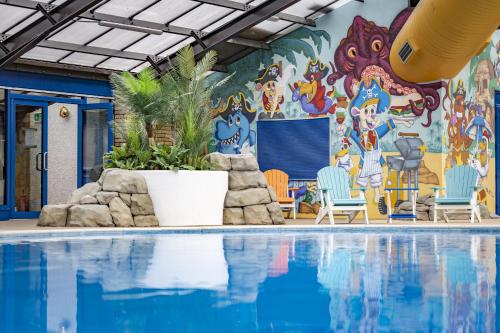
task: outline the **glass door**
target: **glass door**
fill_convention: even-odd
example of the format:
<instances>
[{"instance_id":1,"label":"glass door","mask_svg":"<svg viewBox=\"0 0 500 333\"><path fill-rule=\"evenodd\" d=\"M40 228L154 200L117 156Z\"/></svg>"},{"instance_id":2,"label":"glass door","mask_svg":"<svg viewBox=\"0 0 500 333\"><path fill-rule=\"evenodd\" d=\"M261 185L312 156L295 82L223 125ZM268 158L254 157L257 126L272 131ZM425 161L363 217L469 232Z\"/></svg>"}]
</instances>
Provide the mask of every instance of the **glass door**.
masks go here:
<instances>
[{"instance_id":1,"label":"glass door","mask_svg":"<svg viewBox=\"0 0 500 333\"><path fill-rule=\"evenodd\" d=\"M113 139L111 121L113 120L112 103L95 103L93 104L86 104L81 106L82 114L82 136L81 157L82 161L80 175L81 173L79 187L87 183L97 181L103 169L103 154L107 152L111 149Z\"/></svg>"},{"instance_id":2,"label":"glass door","mask_svg":"<svg viewBox=\"0 0 500 333\"><path fill-rule=\"evenodd\" d=\"M10 112L12 117L11 130L15 139L11 147L14 167L13 170L11 197L11 217L16 218L36 218L46 201L47 142L45 130L48 103L43 102L24 100L14 100L12 109Z\"/></svg>"}]
</instances>

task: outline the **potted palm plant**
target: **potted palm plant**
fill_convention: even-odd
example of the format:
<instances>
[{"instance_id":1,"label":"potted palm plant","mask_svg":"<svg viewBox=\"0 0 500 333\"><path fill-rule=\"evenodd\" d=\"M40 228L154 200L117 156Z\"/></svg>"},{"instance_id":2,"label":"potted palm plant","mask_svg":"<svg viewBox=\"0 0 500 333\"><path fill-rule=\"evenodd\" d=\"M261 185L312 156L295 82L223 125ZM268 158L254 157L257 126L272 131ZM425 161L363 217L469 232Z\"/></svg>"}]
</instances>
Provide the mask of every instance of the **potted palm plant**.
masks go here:
<instances>
[{"instance_id":1,"label":"potted palm plant","mask_svg":"<svg viewBox=\"0 0 500 333\"><path fill-rule=\"evenodd\" d=\"M228 174L224 171L212 171L205 157L208 143L212 137L212 119L210 114L211 98L215 88L225 83L228 79L214 83L208 77L217 60L216 52L208 51L201 60L196 62L193 50L189 45L178 52L174 63L170 63L169 69L160 79L155 79L153 73L148 70L134 79L129 73L113 77L113 81L117 103L122 104L143 122L149 141L149 148L140 148L141 152L132 151L127 143L121 147L114 147L113 151L107 155L108 167L124 167L136 170L145 177L156 215L161 226L212 225L222 225L224 200L228 187ZM173 125L175 146L169 147L154 143L153 127L167 121Z\"/></svg>"},{"instance_id":2,"label":"potted palm plant","mask_svg":"<svg viewBox=\"0 0 500 333\"><path fill-rule=\"evenodd\" d=\"M154 128L165 121L165 113L163 110L165 103L165 99L167 96L164 91L160 81L156 79L154 72L148 67L136 76L128 72L120 74L111 73L111 81L114 91L115 103L121 107L125 111L133 115L138 119L142 121L150 144L154 144Z\"/></svg>"}]
</instances>

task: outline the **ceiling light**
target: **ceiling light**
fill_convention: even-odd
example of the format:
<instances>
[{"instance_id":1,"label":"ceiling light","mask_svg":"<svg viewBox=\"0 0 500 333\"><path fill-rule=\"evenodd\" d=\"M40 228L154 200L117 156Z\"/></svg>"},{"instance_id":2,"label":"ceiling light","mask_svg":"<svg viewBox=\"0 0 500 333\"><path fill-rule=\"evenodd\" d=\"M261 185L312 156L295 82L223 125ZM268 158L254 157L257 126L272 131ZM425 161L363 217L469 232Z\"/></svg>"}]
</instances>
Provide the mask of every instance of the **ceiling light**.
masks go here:
<instances>
[{"instance_id":1,"label":"ceiling light","mask_svg":"<svg viewBox=\"0 0 500 333\"><path fill-rule=\"evenodd\" d=\"M99 25L101 26L120 29L132 31L140 32L157 35L160 35L164 32L161 30L138 26L127 24L113 22L105 21L99 21Z\"/></svg>"}]
</instances>

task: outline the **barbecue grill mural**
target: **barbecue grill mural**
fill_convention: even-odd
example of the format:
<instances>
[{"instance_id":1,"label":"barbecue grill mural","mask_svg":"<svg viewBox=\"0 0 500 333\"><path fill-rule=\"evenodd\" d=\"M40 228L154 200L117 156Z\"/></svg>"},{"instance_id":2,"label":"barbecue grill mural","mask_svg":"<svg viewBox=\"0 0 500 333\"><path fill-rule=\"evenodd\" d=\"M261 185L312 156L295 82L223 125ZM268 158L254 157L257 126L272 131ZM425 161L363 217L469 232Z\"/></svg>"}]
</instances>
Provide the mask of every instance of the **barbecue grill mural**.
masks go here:
<instances>
[{"instance_id":1,"label":"barbecue grill mural","mask_svg":"<svg viewBox=\"0 0 500 333\"><path fill-rule=\"evenodd\" d=\"M353 185L368 185L369 217L384 218L386 199L384 188L399 184L403 187L409 184L418 185L420 197L432 193L432 186L443 185L444 172L453 166L469 164L477 169L486 188L481 195L492 212L494 205L494 114L493 103L494 89L499 71L498 62L500 42L500 32L494 35L492 44L470 62L457 77L451 80L428 83L413 83L402 80L392 71L389 56L393 41L411 13L406 0L367 0L363 5L363 16L351 14L361 12L352 8L361 4L353 1L316 21L316 28L302 27L270 43L271 50L257 50L229 66L229 73L235 73L229 84L216 92L216 99L226 100L233 95L243 94L250 109L255 110L255 121L249 121L250 131L256 131L257 121L288 119L307 119L317 117L330 117L330 144L331 164L340 166L348 172ZM315 205L316 196L310 191L299 192L300 212L310 212ZM378 94L378 103L362 104L359 96L368 96L368 90ZM408 192L394 193L390 203L397 205L408 198ZM296 180L289 186L311 188L310 180ZM278 138L274 144L289 144ZM296 139L301 141L301 133L293 133ZM258 132L257 139L254 148L258 150ZM235 149L235 153L248 150ZM217 73L216 78L225 74Z\"/></svg>"}]
</instances>

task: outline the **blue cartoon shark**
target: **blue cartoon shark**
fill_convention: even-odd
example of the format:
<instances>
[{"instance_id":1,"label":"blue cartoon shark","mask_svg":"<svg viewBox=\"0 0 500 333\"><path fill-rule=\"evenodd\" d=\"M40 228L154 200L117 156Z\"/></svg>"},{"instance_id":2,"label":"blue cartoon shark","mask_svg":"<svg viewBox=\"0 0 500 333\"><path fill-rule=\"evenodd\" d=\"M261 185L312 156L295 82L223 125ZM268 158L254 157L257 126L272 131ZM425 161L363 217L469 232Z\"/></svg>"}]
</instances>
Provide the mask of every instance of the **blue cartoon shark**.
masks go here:
<instances>
[{"instance_id":1,"label":"blue cartoon shark","mask_svg":"<svg viewBox=\"0 0 500 333\"><path fill-rule=\"evenodd\" d=\"M243 147L244 143L248 141L249 146L254 146L256 142L256 135L255 131L251 130L250 125L256 117L256 111L251 109L250 104L245 98L242 92L240 92L239 97L233 96L229 97L225 107L219 115L222 119L218 120L215 125L215 137L218 141L217 146L217 151L226 154L240 154Z\"/></svg>"}]
</instances>

